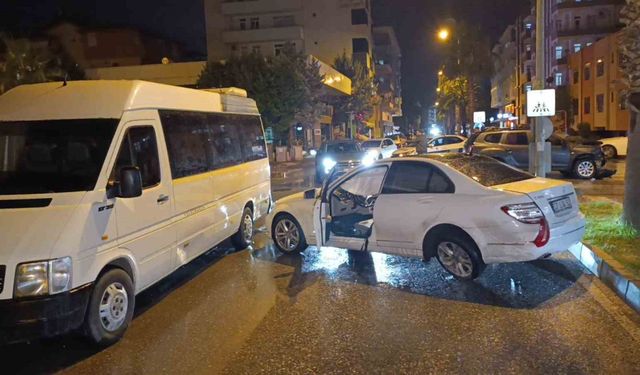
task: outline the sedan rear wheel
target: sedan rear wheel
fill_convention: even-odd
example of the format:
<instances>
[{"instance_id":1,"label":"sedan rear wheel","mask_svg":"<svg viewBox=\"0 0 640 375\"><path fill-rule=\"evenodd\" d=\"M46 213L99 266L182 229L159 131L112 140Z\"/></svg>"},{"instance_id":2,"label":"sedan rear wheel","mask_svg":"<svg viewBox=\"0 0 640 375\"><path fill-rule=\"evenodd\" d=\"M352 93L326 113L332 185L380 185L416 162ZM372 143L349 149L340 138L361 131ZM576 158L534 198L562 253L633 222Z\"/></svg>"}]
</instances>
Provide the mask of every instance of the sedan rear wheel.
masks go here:
<instances>
[{"instance_id":1,"label":"sedan rear wheel","mask_svg":"<svg viewBox=\"0 0 640 375\"><path fill-rule=\"evenodd\" d=\"M472 280L478 277L484 269L485 265L475 243L462 234L446 234L440 237L435 243L435 254L439 262L445 270L459 280Z\"/></svg>"}]
</instances>

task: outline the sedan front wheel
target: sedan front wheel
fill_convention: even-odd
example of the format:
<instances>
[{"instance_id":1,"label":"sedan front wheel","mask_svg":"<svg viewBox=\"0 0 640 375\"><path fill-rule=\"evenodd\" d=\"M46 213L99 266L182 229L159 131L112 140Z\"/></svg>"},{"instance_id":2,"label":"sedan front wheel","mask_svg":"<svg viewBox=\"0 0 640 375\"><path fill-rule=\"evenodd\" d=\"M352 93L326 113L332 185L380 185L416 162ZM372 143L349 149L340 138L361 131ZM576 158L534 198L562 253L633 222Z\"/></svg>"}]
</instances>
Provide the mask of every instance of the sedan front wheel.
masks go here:
<instances>
[{"instance_id":1,"label":"sedan front wheel","mask_svg":"<svg viewBox=\"0 0 640 375\"><path fill-rule=\"evenodd\" d=\"M272 237L277 248L284 253L299 253L303 251L307 248L306 240L302 228L294 217L288 214L279 214L274 220L272 226Z\"/></svg>"}]
</instances>

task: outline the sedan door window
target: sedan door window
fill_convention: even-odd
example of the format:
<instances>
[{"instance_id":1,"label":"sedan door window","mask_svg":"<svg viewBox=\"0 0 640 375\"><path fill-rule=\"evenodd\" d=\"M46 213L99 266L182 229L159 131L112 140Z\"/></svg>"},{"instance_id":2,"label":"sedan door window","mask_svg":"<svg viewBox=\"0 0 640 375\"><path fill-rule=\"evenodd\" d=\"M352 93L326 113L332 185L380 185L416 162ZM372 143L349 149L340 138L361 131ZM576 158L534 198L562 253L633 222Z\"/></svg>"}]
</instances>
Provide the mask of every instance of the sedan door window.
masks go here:
<instances>
[{"instance_id":1,"label":"sedan door window","mask_svg":"<svg viewBox=\"0 0 640 375\"><path fill-rule=\"evenodd\" d=\"M455 189L453 184L446 175L436 167L430 164L422 162L395 162L392 166L388 177L385 182L383 189L382 194L449 194L454 193Z\"/></svg>"}]
</instances>

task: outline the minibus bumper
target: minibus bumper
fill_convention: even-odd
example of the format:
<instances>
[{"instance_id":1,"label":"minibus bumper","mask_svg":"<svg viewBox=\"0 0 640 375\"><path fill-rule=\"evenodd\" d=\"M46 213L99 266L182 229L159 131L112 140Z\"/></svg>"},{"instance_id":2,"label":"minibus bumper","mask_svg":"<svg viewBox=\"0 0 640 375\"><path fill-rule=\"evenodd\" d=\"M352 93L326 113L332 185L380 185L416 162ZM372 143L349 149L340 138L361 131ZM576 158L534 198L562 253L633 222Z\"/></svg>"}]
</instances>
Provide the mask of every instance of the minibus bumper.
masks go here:
<instances>
[{"instance_id":1,"label":"minibus bumper","mask_svg":"<svg viewBox=\"0 0 640 375\"><path fill-rule=\"evenodd\" d=\"M27 341L44 337L50 337L62 334L77 328L83 323L86 310L93 284L90 283L67 292L56 295L22 300L0 300L0 344L7 344Z\"/></svg>"}]
</instances>

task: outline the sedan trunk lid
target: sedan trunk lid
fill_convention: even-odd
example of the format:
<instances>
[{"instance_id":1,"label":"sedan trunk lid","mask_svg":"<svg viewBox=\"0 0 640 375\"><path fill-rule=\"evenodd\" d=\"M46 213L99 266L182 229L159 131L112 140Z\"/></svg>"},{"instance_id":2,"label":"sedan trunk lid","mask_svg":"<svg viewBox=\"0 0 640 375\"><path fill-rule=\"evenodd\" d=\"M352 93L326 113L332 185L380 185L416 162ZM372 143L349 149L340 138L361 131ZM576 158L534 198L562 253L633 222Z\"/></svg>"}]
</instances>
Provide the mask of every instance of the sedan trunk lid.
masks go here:
<instances>
[{"instance_id":1,"label":"sedan trunk lid","mask_svg":"<svg viewBox=\"0 0 640 375\"><path fill-rule=\"evenodd\" d=\"M579 211L579 205L574 187L571 183L557 180L542 178L534 178L521 181L500 185L492 186L493 189L525 194L531 198L542 210L547 220L552 228L563 224L577 215Z\"/></svg>"}]
</instances>

